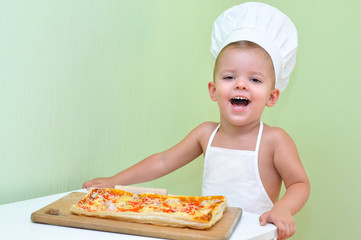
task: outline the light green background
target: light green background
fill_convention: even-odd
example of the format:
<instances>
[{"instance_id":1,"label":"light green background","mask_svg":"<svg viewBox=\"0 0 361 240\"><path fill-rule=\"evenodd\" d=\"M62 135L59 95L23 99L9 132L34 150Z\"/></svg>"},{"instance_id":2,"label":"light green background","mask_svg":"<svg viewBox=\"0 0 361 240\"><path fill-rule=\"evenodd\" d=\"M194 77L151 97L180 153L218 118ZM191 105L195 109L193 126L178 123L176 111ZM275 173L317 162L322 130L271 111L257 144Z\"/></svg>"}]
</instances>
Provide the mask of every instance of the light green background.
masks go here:
<instances>
[{"instance_id":1,"label":"light green background","mask_svg":"<svg viewBox=\"0 0 361 240\"><path fill-rule=\"evenodd\" d=\"M71 0L0 0L0 204L32 198L81 188L83 182L95 177L112 175L150 155L174 145L199 123L209 120L218 121L217 105L208 98L207 84L212 78L213 61L209 51L211 27L214 19L227 8L244 1L177 0L123 0L119 1ZM299 48L297 65L291 77L291 82L275 107L266 110L263 119L268 124L284 128L295 140L311 182L311 197L303 210L296 216L297 232L293 239L360 239L361 187L360 102L361 37L360 22L361 2L356 0L334 1L323 0L315 1L275 0L267 2L287 13L294 22L299 31ZM203 158L199 158L187 166L167 176L142 186L168 188L172 194L200 194Z\"/></svg>"}]
</instances>

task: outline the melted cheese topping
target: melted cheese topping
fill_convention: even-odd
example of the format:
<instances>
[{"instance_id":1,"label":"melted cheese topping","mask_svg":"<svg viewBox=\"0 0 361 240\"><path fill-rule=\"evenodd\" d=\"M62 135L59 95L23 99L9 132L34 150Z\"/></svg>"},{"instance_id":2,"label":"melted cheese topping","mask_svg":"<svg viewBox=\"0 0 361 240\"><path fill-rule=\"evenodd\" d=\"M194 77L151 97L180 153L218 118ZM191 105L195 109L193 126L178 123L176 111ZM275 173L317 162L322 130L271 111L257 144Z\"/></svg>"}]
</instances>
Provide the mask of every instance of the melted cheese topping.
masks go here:
<instances>
[{"instance_id":1,"label":"melted cheese topping","mask_svg":"<svg viewBox=\"0 0 361 240\"><path fill-rule=\"evenodd\" d=\"M192 216L192 218L202 219L206 220L211 218L212 214L212 209L225 200L224 197L187 197L181 196L175 197L153 194L133 194L121 190L111 189L92 189L83 200L79 201L77 206L89 212L105 211L118 212L134 212L138 213L153 212L161 212L186 216Z\"/></svg>"}]
</instances>

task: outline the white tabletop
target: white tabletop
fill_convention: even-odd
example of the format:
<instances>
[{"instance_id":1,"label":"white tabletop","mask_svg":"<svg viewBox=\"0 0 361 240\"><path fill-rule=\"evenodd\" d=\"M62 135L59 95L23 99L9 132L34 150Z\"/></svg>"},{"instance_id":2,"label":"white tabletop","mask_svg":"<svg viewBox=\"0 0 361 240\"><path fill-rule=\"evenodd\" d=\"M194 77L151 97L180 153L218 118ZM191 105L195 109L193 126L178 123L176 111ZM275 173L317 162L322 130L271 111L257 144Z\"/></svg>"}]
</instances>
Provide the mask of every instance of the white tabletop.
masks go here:
<instances>
[{"instance_id":1,"label":"white tabletop","mask_svg":"<svg viewBox=\"0 0 361 240\"><path fill-rule=\"evenodd\" d=\"M51 225L35 223L31 222L30 218L32 213L61 198L70 193L69 191L64 193L56 194L34 199L7 204L0 205L0 239L35 239L39 240L46 239L50 239L54 240L58 239L77 240L82 239L93 240L105 239L109 240L116 239L135 239L139 240L148 239L157 239L155 238L138 236L115 233L97 231ZM247 239L258 240L268 240L276 238L277 234L276 227L272 224L266 224L266 226L260 226L259 221L259 216L254 214L243 211L241 219L230 239L231 240ZM84 192L87 190L75 190L78 192Z\"/></svg>"}]
</instances>

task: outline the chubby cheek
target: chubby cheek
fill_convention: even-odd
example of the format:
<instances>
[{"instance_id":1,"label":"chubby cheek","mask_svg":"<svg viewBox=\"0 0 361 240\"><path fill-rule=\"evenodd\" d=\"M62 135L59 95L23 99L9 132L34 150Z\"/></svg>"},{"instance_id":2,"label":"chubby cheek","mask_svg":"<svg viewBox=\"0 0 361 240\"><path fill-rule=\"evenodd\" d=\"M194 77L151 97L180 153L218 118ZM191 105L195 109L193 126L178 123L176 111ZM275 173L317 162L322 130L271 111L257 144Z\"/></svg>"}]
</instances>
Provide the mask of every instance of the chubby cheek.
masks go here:
<instances>
[{"instance_id":1,"label":"chubby cheek","mask_svg":"<svg viewBox=\"0 0 361 240\"><path fill-rule=\"evenodd\" d=\"M222 96L218 96L217 102L220 112L226 113L227 112L232 110L232 106L229 100L229 98L224 95L220 95Z\"/></svg>"},{"instance_id":2,"label":"chubby cheek","mask_svg":"<svg viewBox=\"0 0 361 240\"><path fill-rule=\"evenodd\" d=\"M229 101L229 96L228 92L222 89L217 89L216 96L217 101L219 105L221 104L223 105L228 103Z\"/></svg>"},{"instance_id":3,"label":"chubby cheek","mask_svg":"<svg viewBox=\"0 0 361 240\"><path fill-rule=\"evenodd\" d=\"M215 93L217 97L217 100L225 99L229 99L229 95L231 90L232 90L232 86L229 86L229 84L216 82L215 87L216 90Z\"/></svg>"}]
</instances>

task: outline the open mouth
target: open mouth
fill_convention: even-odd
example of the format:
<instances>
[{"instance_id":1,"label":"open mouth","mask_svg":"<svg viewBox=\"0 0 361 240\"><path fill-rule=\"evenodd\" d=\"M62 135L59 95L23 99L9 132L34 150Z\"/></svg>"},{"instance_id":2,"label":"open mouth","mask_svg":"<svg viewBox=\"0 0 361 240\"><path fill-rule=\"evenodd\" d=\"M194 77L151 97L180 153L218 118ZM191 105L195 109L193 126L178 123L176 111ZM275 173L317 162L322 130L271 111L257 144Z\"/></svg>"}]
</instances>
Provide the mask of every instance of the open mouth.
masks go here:
<instances>
[{"instance_id":1,"label":"open mouth","mask_svg":"<svg viewBox=\"0 0 361 240\"><path fill-rule=\"evenodd\" d=\"M235 109L242 109L246 107L250 102L251 101L244 97L235 97L230 100L230 101L232 105Z\"/></svg>"}]
</instances>

